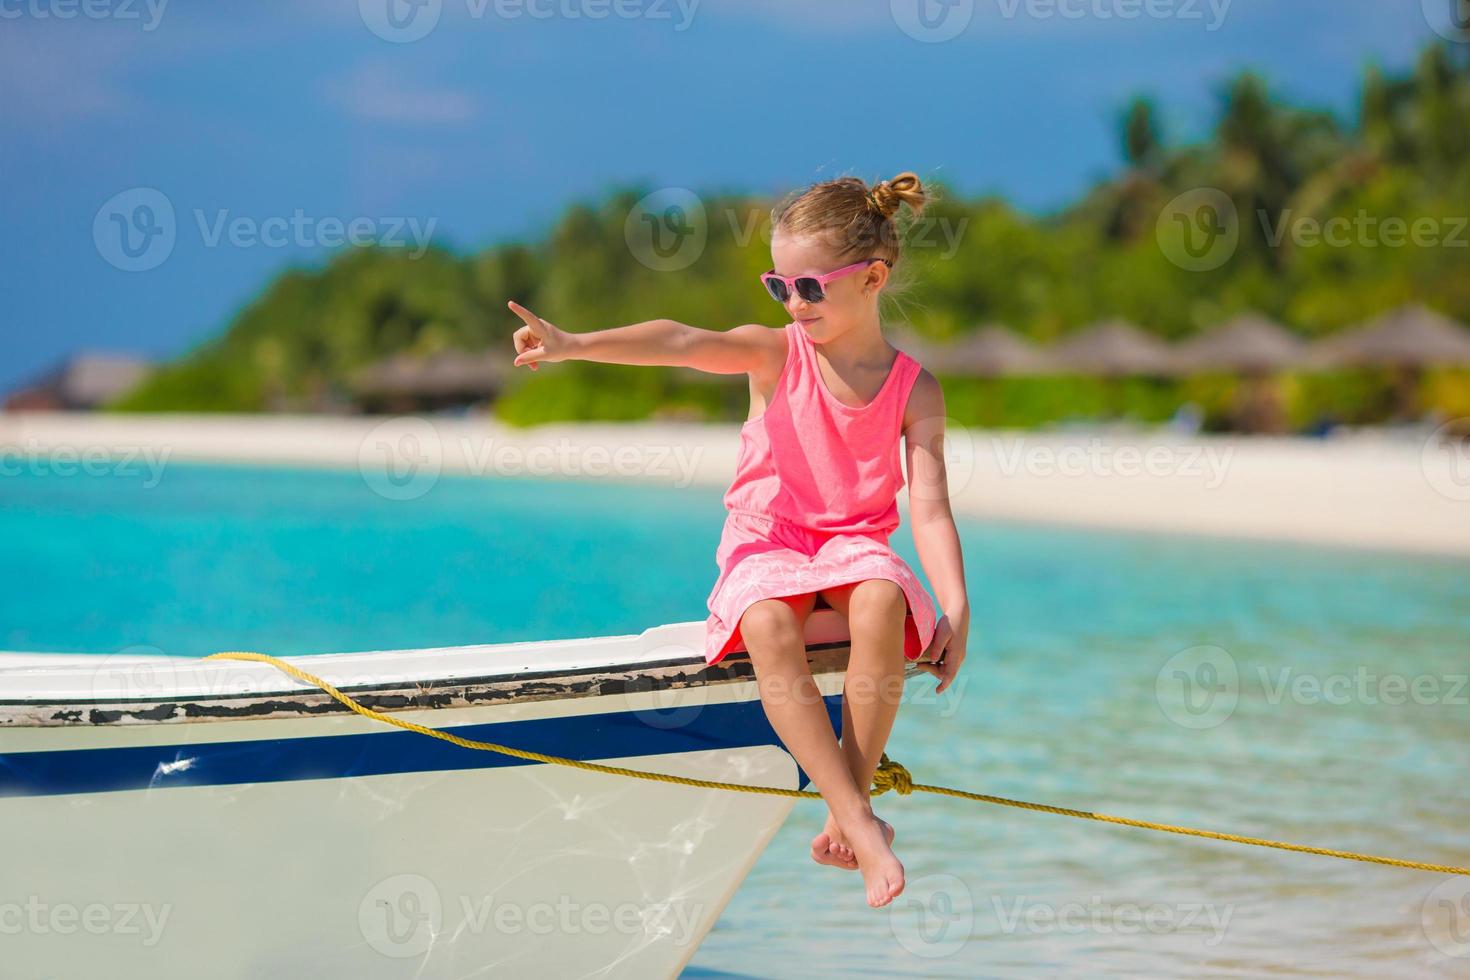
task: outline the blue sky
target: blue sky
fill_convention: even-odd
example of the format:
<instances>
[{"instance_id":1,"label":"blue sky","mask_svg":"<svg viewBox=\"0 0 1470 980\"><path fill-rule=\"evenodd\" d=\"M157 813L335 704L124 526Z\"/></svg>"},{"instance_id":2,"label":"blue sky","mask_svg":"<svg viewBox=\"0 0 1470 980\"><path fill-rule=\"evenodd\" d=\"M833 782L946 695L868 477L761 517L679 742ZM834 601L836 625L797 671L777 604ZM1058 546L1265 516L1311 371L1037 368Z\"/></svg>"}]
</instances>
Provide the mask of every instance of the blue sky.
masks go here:
<instances>
[{"instance_id":1,"label":"blue sky","mask_svg":"<svg viewBox=\"0 0 1470 980\"><path fill-rule=\"evenodd\" d=\"M841 172L876 179L906 169L941 178L964 194L999 193L1031 211L1060 206L1117 164L1115 116L1132 93L1146 92L1160 101L1168 134L1188 139L1208 125L1222 80L1247 66L1292 99L1348 113L1364 66L1406 67L1433 34L1428 0L1020 0L925 0L931 19L918 20L915 0L421 0L393 0L398 20L385 19L387 0L227 0L191 5L163 0L88 0L96 17L77 13L78 0L4 0L0 7L0 160L7 234L0 246L7 287L0 390L83 347L172 356L214 334L283 267L319 261L332 250L318 242L356 219L367 233L410 239L415 227L460 250L540 235L566 205L624 185L777 193ZM134 272L97 242L106 230L104 203L139 187L158 193L175 212L173 245L159 265Z\"/></svg>"}]
</instances>

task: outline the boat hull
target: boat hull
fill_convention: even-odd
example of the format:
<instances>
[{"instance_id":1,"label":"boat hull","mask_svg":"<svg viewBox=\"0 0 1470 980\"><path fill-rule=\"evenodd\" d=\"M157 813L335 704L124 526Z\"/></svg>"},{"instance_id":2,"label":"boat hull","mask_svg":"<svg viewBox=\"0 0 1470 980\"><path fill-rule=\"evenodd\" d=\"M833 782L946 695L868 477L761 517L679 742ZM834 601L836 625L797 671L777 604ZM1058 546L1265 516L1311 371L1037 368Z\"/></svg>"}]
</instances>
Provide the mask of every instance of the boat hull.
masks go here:
<instances>
[{"instance_id":1,"label":"boat hull","mask_svg":"<svg viewBox=\"0 0 1470 980\"><path fill-rule=\"evenodd\" d=\"M7 976L255 977L272 974L376 977L553 976L677 976L795 803L792 797L722 791L634 779L470 750L349 713L308 688L246 664L127 666L122 685L101 676L126 666L114 659L65 658L54 667L12 659L0 672L0 838L8 841L0 906ZM700 624L676 624L655 635L437 652L414 659L429 708L403 702L395 716L471 738L671 775L794 789L807 780L765 720L746 660L712 672L685 661ZM298 666L357 677L355 697L396 703L403 700L405 653L298 658ZM840 642L808 649L835 728L840 725Z\"/></svg>"}]
</instances>

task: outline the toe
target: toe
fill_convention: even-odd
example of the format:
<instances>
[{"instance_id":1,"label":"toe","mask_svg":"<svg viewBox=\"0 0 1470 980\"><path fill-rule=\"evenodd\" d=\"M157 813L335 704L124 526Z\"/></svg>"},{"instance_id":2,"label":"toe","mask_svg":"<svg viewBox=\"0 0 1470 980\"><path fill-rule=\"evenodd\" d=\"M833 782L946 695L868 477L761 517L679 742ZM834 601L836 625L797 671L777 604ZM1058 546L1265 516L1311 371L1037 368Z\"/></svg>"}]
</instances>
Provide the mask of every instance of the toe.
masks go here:
<instances>
[{"instance_id":1,"label":"toe","mask_svg":"<svg viewBox=\"0 0 1470 980\"><path fill-rule=\"evenodd\" d=\"M823 834L813 840L811 854L814 861L819 864L851 870L856 868L856 864L846 860L832 850L833 845L829 841L823 845L822 840L827 835Z\"/></svg>"}]
</instances>

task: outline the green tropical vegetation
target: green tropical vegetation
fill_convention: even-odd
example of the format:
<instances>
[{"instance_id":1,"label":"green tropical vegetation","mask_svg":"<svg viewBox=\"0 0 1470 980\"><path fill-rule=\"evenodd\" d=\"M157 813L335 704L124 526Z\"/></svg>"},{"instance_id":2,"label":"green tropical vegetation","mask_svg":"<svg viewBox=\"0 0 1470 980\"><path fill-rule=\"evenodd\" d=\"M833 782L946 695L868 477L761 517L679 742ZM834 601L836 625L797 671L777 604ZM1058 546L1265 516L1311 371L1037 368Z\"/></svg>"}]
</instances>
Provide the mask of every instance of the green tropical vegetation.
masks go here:
<instances>
[{"instance_id":1,"label":"green tropical vegetation","mask_svg":"<svg viewBox=\"0 0 1470 980\"><path fill-rule=\"evenodd\" d=\"M1056 214L1029 216L997 198L965 199L944 186L923 220L910 227L903 271L912 284L891 298L887 316L936 341L953 340L996 321L1043 345L1100 319L1121 316L1166 339L1180 341L1246 310L1272 317L1310 340L1406 303L1421 302L1465 323L1470 314L1470 54L1463 45L1429 45L1408 74L1365 73L1354 119L1289 104L1249 71L1224 84L1210 135L1194 144L1169 140L1154 102L1141 96L1118 112L1120 171ZM564 328L580 332L665 316L712 329L782 319L755 279L769 264L769 201L736 194L705 194L698 257L676 269L637 246L628 221L650 188L632 187L570 206L543 241L502 245L464 256L436 246L418 258L390 248L344 250L320 268L296 269L279 276L216 337L164 368L113 408L126 411L260 411L341 402L356 371L391 354L506 346L517 323L503 305L513 297ZM492 411L521 425L558 419L634 419L666 413L735 421L747 411L744 379L693 377L692 372L572 362L549 371L512 373ZM1149 420L1166 418L1186 401L1221 420L1240 381L1224 375L1172 379L1036 378L944 378L951 416L971 424L1030 425L1118 414ZM1392 377L1372 370L1298 374L1283 381L1289 416L1300 427L1324 417L1373 422L1390 410ZM1237 245L1213 268L1186 268L1165 218L1180 195L1203 188L1220 190L1234 207ZM1470 375L1442 368L1423 375L1421 401L1442 412L1470 416ZM1335 240L1305 233L1334 219L1346 233Z\"/></svg>"}]
</instances>

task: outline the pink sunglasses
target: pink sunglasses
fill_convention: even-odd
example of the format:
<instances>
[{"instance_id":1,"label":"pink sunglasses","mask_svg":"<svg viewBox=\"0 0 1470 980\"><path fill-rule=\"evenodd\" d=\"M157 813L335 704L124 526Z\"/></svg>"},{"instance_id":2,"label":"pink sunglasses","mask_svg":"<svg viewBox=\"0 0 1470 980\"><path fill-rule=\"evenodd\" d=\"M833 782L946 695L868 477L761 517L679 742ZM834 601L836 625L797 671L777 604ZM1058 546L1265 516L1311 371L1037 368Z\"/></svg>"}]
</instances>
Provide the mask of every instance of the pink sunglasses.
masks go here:
<instances>
[{"instance_id":1,"label":"pink sunglasses","mask_svg":"<svg viewBox=\"0 0 1470 980\"><path fill-rule=\"evenodd\" d=\"M891 268L893 262L880 258L869 258L828 273L815 276L786 277L778 275L772 270L762 274L760 278L768 293L779 303L785 304L793 291L805 301L809 303L816 303L825 300L824 286L828 282L861 269L865 269L874 262L883 262Z\"/></svg>"}]
</instances>

